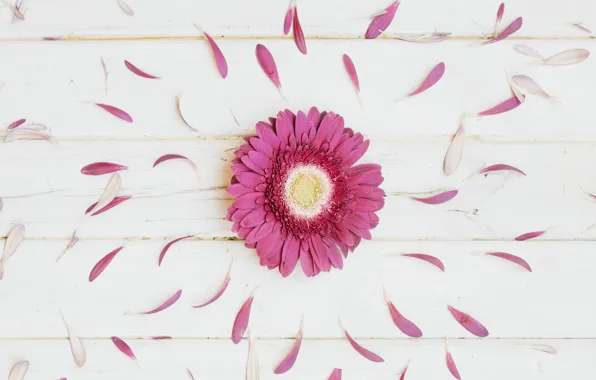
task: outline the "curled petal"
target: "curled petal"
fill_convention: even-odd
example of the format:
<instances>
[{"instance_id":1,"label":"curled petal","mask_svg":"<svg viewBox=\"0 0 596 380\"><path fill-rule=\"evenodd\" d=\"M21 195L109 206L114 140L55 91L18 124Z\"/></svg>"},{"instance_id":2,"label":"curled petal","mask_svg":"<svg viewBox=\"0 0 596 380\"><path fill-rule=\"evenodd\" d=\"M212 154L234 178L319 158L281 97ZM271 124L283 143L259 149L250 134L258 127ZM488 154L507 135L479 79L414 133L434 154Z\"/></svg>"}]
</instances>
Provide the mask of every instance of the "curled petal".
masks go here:
<instances>
[{"instance_id":1,"label":"curled petal","mask_svg":"<svg viewBox=\"0 0 596 380\"><path fill-rule=\"evenodd\" d=\"M402 256L413 258L414 258L425 261L435 266L444 272L446 270L442 261L436 257L431 255L419 253L404 253L406 254L402 254Z\"/></svg>"},{"instance_id":2,"label":"curled petal","mask_svg":"<svg viewBox=\"0 0 596 380\"><path fill-rule=\"evenodd\" d=\"M518 96L514 96L506 100L493 107L479 113L477 114L480 116L484 116L495 115L507 112L512 110L518 107L522 102L516 97Z\"/></svg>"},{"instance_id":3,"label":"curled petal","mask_svg":"<svg viewBox=\"0 0 596 380\"><path fill-rule=\"evenodd\" d=\"M140 69L131 63L127 60L125 60L124 63L128 70L137 75L144 78L149 79L160 79L159 77L151 75Z\"/></svg>"},{"instance_id":4,"label":"curled petal","mask_svg":"<svg viewBox=\"0 0 596 380\"><path fill-rule=\"evenodd\" d=\"M450 190L428 197L415 197L411 196L410 198L418 202L431 205L436 205L446 203L452 199L458 194L458 190Z\"/></svg>"},{"instance_id":5,"label":"curled petal","mask_svg":"<svg viewBox=\"0 0 596 380\"><path fill-rule=\"evenodd\" d=\"M346 330L342 328L343 331L350 344L360 355L369 360L375 362L384 362L384 359L378 355L367 349L362 346L355 341Z\"/></svg>"},{"instance_id":6,"label":"curled petal","mask_svg":"<svg viewBox=\"0 0 596 380\"><path fill-rule=\"evenodd\" d=\"M182 290L178 290L169 298L166 301L156 308L149 311L140 313L141 314L148 315L157 313L162 311L170 307L178 301L181 296L182 292Z\"/></svg>"},{"instance_id":7,"label":"curled petal","mask_svg":"<svg viewBox=\"0 0 596 380\"><path fill-rule=\"evenodd\" d=\"M443 173L446 175L450 175L454 173L457 169L461 161L463 154L466 138L463 124L460 124L456 132L452 137L451 142L445 154L443 164Z\"/></svg>"},{"instance_id":8,"label":"curled petal","mask_svg":"<svg viewBox=\"0 0 596 380\"><path fill-rule=\"evenodd\" d=\"M89 282L93 282L107 267L114 258L124 247L122 246L117 248L109 253L96 263L96 265L92 269L89 275Z\"/></svg>"},{"instance_id":9,"label":"curled petal","mask_svg":"<svg viewBox=\"0 0 596 380\"><path fill-rule=\"evenodd\" d=\"M132 198L132 196L117 196L109 203L105 206L103 208L99 209L90 215L95 216L103 213ZM89 214L93 208L97 205L97 202L87 208L85 214Z\"/></svg>"},{"instance_id":10,"label":"curled petal","mask_svg":"<svg viewBox=\"0 0 596 380\"><path fill-rule=\"evenodd\" d=\"M173 240L167 243L162 250L159 257L158 261L158 265L160 266L166 254L171 247L171 246L180 241L186 239L193 237L193 235L189 235L181 237L180 237Z\"/></svg>"},{"instance_id":11,"label":"curled petal","mask_svg":"<svg viewBox=\"0 0 596 380\"><path fill-rule=\"evenodd\" d=\"M302 54L307 54L307 48L305 39L303 31L299 20L297 7L294 7L293 30L293 34L295 43L297 47Z\"/></svg>"},{"instance_id":12,"label":"curled petal","mask_svg":"<svg viewBox=\"0 0 596 380\"><path fill-rule=\"evenodd\" d=\"M211 48L215 61L216 65L221 76L225 79L228 74L228 67L227 62L222 52L217 44L209 34L203 32L203 33L207 40Z\"/></svg>"},{"instance_id":13,"label":"curled petal","mask_svg":"<svg viewBox=\"0 0 596 380\"><path fill-rule=\"evenodd\" d=\"M336 368L335 368L330 375L328 379L329 380L341 380L342 378L342 369Z\"/></svg>"},{"instance_id":14,"label":"curled petal","mask_svg":"<svg viewBox=\"0 0 596 380\"><path fill-rule=\"evenodd\" d=\"M503 252L487 252L486 255L497 257L510 261L526 269L530 272L532 272L532 270L529 264L522 258L518 256Z\"/></svg>"},{"instance_id":15,"label":"curled petal","mask_svg":"<svg viewBox=\"0 0 596 380\"><path fill-rule=\"evenodd\" d=\"M479 173L482 174L493 172L504 171L510 171L518 173L524 176L526 176L525 172L517 168L510 165L504 164L494 164L480 170Z\"/></svg>"},{"instance_id":16,"label":"curled petal","mask_svg":"<svg viewBox=\"0 0 596 380\"><path fill-rule=\"evenodd\" d=\"M26 361L20 361L14 364L11 369L8 376L8 380L23 380L29 368L29 361L24 360Z\"/></svg>"},{"instance_id":17,"label":"curled petal","mask_svg":"<svg viewBox=\"0 0 596 380\"><path fill-rule=\"evenodd\" d=\"M223 283L220 287L219 289L210 299L203 303L199 305L193 306L193 308L201 308L207 306L216 301L221 297L227 288L231 280L231 276L230 278L231 272L232 264L230 264L230 267Z\"/></svg>"},{"instance_id":18,"label":"curled petal","mask_svg":"<svg viewBox=\"0 0 596 380\"><path fill-rule=\"evenodd\" d=\"M129 123L132 123L133 121L132 117L128 113L121 109L114 106L100 103L95 103L97 106L101 108L118 118Z\"/></svg>"}]
</instances>

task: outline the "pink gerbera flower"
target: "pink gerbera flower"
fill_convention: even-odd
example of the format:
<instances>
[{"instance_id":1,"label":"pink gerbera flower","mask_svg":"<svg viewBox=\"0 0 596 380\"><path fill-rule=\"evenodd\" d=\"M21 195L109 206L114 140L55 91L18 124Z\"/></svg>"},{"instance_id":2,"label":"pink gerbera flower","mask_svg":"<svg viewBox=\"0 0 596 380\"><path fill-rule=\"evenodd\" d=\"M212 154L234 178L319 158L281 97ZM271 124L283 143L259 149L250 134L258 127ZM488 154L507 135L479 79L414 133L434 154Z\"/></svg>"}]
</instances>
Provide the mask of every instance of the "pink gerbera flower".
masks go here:
<instances>
[{"instance_id":1,"label":"pink gerbera flower","mask_svg":"<svg viewBox=\"0 0 596 380\"><path fill-rule=\"evenodd\" d=\"M370 229L376 227L379 219L375 213L384 206L384 191L378 187L384 181L378 164L362 164L353 166L365 153L371 141L345 127L343 118L335 113L320 112L314 107L309 110L308 115L301 111L296 116L289 110L279 112L276 119L271 118L269 123L261 122L256 125L257 136L245 137L246 142L236 151L232 166L233 177L227 191L236 198L228 210L227 219L234 222L232 230L245 240L245 247L256 248L262 266L266 266L270 269L279 268L281 274L285 277L291 274L299 259L305 274L310 277L329 270L332 266L339 269L343 267L342 252L345 257L359 245L361 239L371 239Z\"/></svg>"}]
</instances>

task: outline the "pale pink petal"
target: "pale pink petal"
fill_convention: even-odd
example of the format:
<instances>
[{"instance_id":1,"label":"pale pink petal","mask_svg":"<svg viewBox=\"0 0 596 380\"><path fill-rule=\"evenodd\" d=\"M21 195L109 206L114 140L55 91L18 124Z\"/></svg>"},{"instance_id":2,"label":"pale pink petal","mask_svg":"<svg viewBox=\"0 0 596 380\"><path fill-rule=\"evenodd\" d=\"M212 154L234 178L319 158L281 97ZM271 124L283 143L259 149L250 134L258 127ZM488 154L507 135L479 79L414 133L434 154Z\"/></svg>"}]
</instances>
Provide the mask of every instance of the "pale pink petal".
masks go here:
<instances>
[{"instance_id":1,"label":"pale pink petal","mask_svg":"<svg viewBox=\"0 0 596 380\"><path fill-rule=\"evenodd\" d=\"M510 24L500 33L494 38L487 41L481 43L485 45L495 43L504 39L516 32L521 28L523 23L523 19L522 17L518 17Z\"/></svg>"},{"instance_id":2,"label":"pale pink petal","mask_svg":"<svg viewBox=\"0 0 596 380\"><path fill-rule=\"evenodd\" d=\"M554 99L554 97L550 95L539 85L531 78L525 75L516 75L511 78L517 85L529 92L533 94L541 97L547 99Z\"/></svg>"},{"instance_id":3,"label":"pale pink petal","mask_svg":"<svg viewBox=\"0 0 596 380\"><path fill-rule=\"evenodd\" d=\"M118 194L120 190L122 181L120 176L117 172L112 175L99 199L90 211L86 212L92 214L108 205L115 199Z\"/></svg>"},{"instance_id":4,"label":"pale pink petal","mask_svg":"<svg viewBox=\"0 0 596 380\"><path fill-rule=\"evenodd\" d=\"M550 57L544 59L543 63L546 65L570 65L582 62L588 58L590 54L589 50L583 49L572 49L554 55Z\"/></svg>"},{"instance_id":5,"label":"pale pink petal","mask_svg":"<svg viewBox=\"0 0 596 380\"><path fill-rule=\"evenodd\" d=\"M521 54L532 57L537 58L542 60L543 56L535 49L531 47L524 45L514 45L513 49Z\"/></svg>"},{"instance_id":6,"label":"pale pink petal","mask_svg":"<svg viewBox=\"0 0 596 380\"><path fill-rule=\"evenodd\" d=\"M16 363L12 366L8 376L8 380L23 380L28 371L29 367L29 361L24 360L26 361L20 361Z\"/></svg>"},{"instance_id":7,"label":"pale pink petal","mask_svg":"<svg viewBox=\"0 0 596 380\"><path fill-rule=\"evenodd\" d=\"M460 124L455 134L451 137L451 142L445 154L443 164L443 173L446 175L450 175L454 173L458 168L462 158L466 139L465 132L463 124Z\"/></svg>"}]
</instances>

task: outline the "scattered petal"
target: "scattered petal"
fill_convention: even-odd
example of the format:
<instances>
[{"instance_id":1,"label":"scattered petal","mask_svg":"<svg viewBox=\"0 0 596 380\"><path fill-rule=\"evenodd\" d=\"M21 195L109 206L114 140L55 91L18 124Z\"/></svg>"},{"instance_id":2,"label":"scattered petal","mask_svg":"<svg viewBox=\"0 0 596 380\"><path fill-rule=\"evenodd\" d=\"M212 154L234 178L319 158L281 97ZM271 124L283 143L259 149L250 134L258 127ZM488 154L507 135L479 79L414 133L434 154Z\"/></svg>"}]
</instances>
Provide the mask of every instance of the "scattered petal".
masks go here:
<instances>
[{"instance_id":1,"label":"scattered petal","mask_svg":"<svg viewBox=\"0 0 596 380\"><path fill-rule=\"evenodd\" d=\"M92 214L99 210L109 205L116 197L121 187L121 178L117 172L111 176L109 181L99 199L91 210L87 212Z\"/></svg>"},{"instance_id":2,"label":"scattered petal","mask_svg":"<svg viewBox=\"0 0 596 380\"><path fill-rule=\"evenodd\" d=\"M194 170L197 170L196 164L191 160L187 157L182 155L176 154L166 154L160 157L154 162L153 167L155 167L161 163L167 161L171 160L180 159L184 160L190 164Z\"/></svg>"},{"instance_id":3,"label":"scattered petal","mask_svg":"<svg viewBox=\"0 0 596 380\"><path fill-rule=\"evenodd\" d=\"M183 94L180 95L175 97L176 101L176 106L178 114L181 119L188 127L194 131L198 132L198 130L190 125L186 119L184 117L181 108L181 99Z\"/></svg>"},{"instance_id":4,"label":"scattered petal","mask_svg":"<svg viewBox=\"0 0 596 380\"><path fill-rule=\"evenodd\" d=\"M480 337L485 337L489 335L488 330L478 321L472 317L467 314L460 311L448 305L448 308L454 318L467 330L474 335Z\"/></svg>"},{"instance_id":5,"label":"scattered petal","mask_svg":"<svg viewBox=\"0 0 596 380\"><path fill-rule=\"evenodd\" d=\"M6 143L19 140L39 140L52 141L52 137L48 135L39 131L23 127L21 128L13 129L10 133L6 135L5 140Z\"/></svg>"},{"instance_id":6,"label":"scattered petal","mask_svg":"<svg viewBox=\"0 0 596 380\"><path fill-rule=\"evenodd\" d=\"M511 78L517 85L529 92L533 94L549 100L556 99L550 95L544 90L531 78L525 75L516 75Z\"/></svg>"},{"instance_id":7,"label":"scattered petal","mask_svg":"<svg viewBox=\"0 0 596 380\"><path fill-rule=\"evenodd\" d=\"M107 174L127 169L127 167L122 165L117 164L108 162L97 162L85 166L81 169L81 173L85 175L91 175L95 176L100 175Z\"/></svg>"},{"instance_id":8,"label":"scattered petal","mask_svg":"<svg viewBox=\"0 0 596 380\"><path fill-rule=\"evenodd\" d=\"M531 345L531 348L535 350L551 354L553 354L553 355L557 354L557 350L553 347L549 345L541 344L533 344L535 345Z\"/></svg>"},{"instance_id":9,"label":"scattered petal","mask_svg":"<svg viewBox=\"0 0 596 380\"><path fill-rule=\"evenodd\" d=\"M285 15L284 20L284 27L283 29L284 35L288 35L291 27L292 26L292 22L294 15L294 0L291 0Z\"/></svg>"},{"instance_id":10,"label":"scattered petal","mask_svg":"<svg viewBox=\"0 0 596 380\"><path fill-rule=\"evenodd\" d=\"M223 294L226 290L231 280L231 276L232 262L230 266L225 279L223 283L220 287L219 289L210 299L203 303L199 305L193 306L193 308L201 308L209 305L218 300Z\"/></svg>"},{"instance_id":11,"label":"scattered petal","mask_svg":"<svg viewBox=\"0 0 596 380\"><path fill-rule=\"evenodd\" d=\"M502 19L504 12L505 8L505 4L503 3L501 3L498 9L496 17L496 25L498 25ZM496 30L496 27L495 28Z\"/></svg>"},{"instance_id":12,"label":"scattered petal","mask_svg":"<svg viewBox=\"0 0 596 380\"><path fill-rule=\"evenodd\" d=\"M452 174L456 171L460 164L463 154L466 139L465 132L463 124L460 124L457 130L451 139L451 142L446 152L444 157L443 168L443 173L448 176Z\"/></svg>"},{"instance_id":13,"label":"scattered petal","mask_svg":"<svg viewBox=\"0 0 596 380\"><path fill-rule=\"evenodd\" d=\"M386 291L385 292L385 300L389 309L390 314L393 321L395 325L401 332L410 337L419 338L423 335L421 330L411 321L403 316L397 309L391 301Z\"/></svg>"},{"instance_id":14,"label":"scattered petal","mask_svg":"<svg viewBox=\"0 0 596 380\"><path fill-rule=\"evenodd\" d=\"M18 224L10 230L5 241L4 246L3 254L1 260L4 265L11 257L16 251L22 242L25 232L25 226L21 224Z\"/></svg>"},{"instance_id":15,"label":"scattered petal","mask_svg":"<svg viewBox=\"0 0 596 380\"><path fill-rule=\"evenodd\" d=\"M282 374L286 372L292 368L295 363L301 346L303 333L303 320L301 323L300 329L296 338L296 342L291 350L274 371L275 374Z\"/></svg>"},{"instance_id":16,"label":"scattered petal","mask_svg":"<svg viewBox=\"0 0 596 380\"><path fill-rule=\"evenodd\" d=\"M109 105L100 103L95 103L96 105L118 118L129 123L132 123L133 121L132 117L126 112L114 106Z\"/></svg>"},{"instance_id":17,"label":"scattered petal","mask_svg":"<svg viewBox=\"0 0 596 380\"><path fill-rule=\"evenodd\" d=\"M294 6L293 25L293 34L295 43L300 52L305 55L307 54L307 48L305 39L304 35L299 19L297 6Z\"/></svg>"},{"instance_id":18,"label":"scattered petal","mask_svg":"<svg viewBox=\"0 0 596 380\"><path fill-rule=\"evenodd\" d=\"M228 74L228 67L227 62L222 52L217 44L210 35L205 32L203 33L207 40L209 44L212 51L217 68L222 78L226 78Z\"/></svg>"},{"instance_id":19,"label":"scattered petal","mask_svg":"<svg viewBox=\"0 0 596 380\"><path fill-rule=\"evenodd\" d=\"M117 2L120 8L126 15L130 16L134 16L135 12L134 11L128 4L123 1L125 0L117 0Z\"/></svg>"},{"instance_id":20,"label":"scattered petal","mask_svg":"<svg viewBox=\"0 0 596 380\"><path fill-rule=\"evenodd\" d=\"M450 190L428 197L418 197L410 196L410 198L416 201L426 204L433 205L437 205L445 203L452 199L458 194L458 190Z\"/></svg>"},{"instance_id":21,"label":"scattered petal","mask_svg":"<svg viewBox=\"0 0 596 380\"><path fill-rule=\"evenodd\" d=\"M400 376L399 380L404 380L408 369L409 365L406 365L402 371L400 375Z\"/></svg>"},{"instance_id":22,"label":"scattered petal","mask_svg":"<svg viewBox=\"0 0 596 380\"><path fill-rule=\"evenodd\" d=\"M127 60L124 60L125 66L133 73L141 77L149 79L160 79L159 77L151 75L140 69Z\"/></svg>"},{"instance_id":23,"label":"scattered petal","mask_svg":"<svg viewBox=\"0 0 596 380\"><path fill-rule=\"evenodd\" d=\"M515 167L505 164L494 164L480 170L478 173L482 174L487 173L501 171L511 171L516 172L526 177L526 173L519 169Z\"/></svg>"},{"instance_id":24,"label":"scattered petal","mask_svg":"<svg viewBox=\"0 0 596 380\"><path fill-rule=\"evenodd\" d=\"M165 310L173 305L178 301L181 296L182 292L182 290L178 290L169 298L166 301L156 308L152 310L146 312L138 313L141 314L147 315L154 314L155 314Z\"/></svg>"},{"instance_id":25,"label":"scattered petal","mask_svg":"<svg viewBox=\"0 0 596 380\"><path fill-rule=\"evenodd\" d=\"M112 336L111 339L115 346L123 353L130 358L134 360L137 360L132 350L128 344L118 337Z\"/></svg>"},{"instance_id":26,"label":"scattered petal","mask_svg":"<svg viewBox=\"0 0 596 380\"><path fill-rule=\"evenodd\" d=\"M530 272L532 272L532 270L529 264L522 258L518 256L503 252L487 252L486 255L488 255L501 258L512 262L521 266L526 269Z\"/></svg>"},{"instance_id":27,"label":"scattered petal","mask_svg":"<svg viewBox=\"0 0 596 380\"><path fill-rule=\"evenodd\" d=\"M22 21L26 20L25 19L24 14L20 11L18 7L11 4L6 1L3 1L4 5L10 9L13 14L13 19L16 18L17 18Z\"/></svg>"},{"instance_id":28,"label":"scattered petal","mask_svg":"<svg viewBox=\"0 0 596 380\"><path fill-rule=\"evenodd\" d=\"M458 380L461 380L461 377L453 358L450 352L446 349L446 364L448 369L454 378Z\"/></svg>"},{"instance_id":29,"label":"scattered petal","mask_svg":"<svg viewBox=\"0 0 596 380\"><path fill-rule=\"evenodd\" d=\"M581 25L581 23L572 23L571 25L577 29L584 32L588 33L592 33L593 32L589 29Z\"/></svg>"},{"instance_id":30,"label":"scattered petal","mask_svg":"<svg viewBox=\"0 0 596 380\"><path fill-rule=\"evenodd\" d=\"M526 233L520 235L515 238L516 241L523 241L533 239L539 237L545 233L547 232L545 231L535 231Z\"/></svg>"},{"instance_id":31,"label":"scattered petal","mask_svg":"<svg viewBox=\"0 0 596 380\"><path fill-rule=\"evenodd\" d=\"M269 50L262 44L258 44L256 47L256 53L257 59L262 69L269 78L275 85L276 87L281 88L281 84L276 64Z\"/></svg>"},{"instance_id":32,"label":"scattered petal","mask_svg":"<svg viewBox=\"0 0 596 380\"><path fill-rule=\"evenodd\" d=\"M22 126L20 129L26 129L39 132L44 131L48 129L46 125L40 124L33 123Z\"/></svg>"},{"instance_id":33,"label":"scattered petal","mask_svg":"<svg viewBox=\"0 0 596 380\"><path fill-rule=\"evenodd\" d=\"M101 214L122 203L132 198L132 196L116 196L112 201L102 208L94 212L90 215L95 216ZM97 205L97 202L87 208L85 214L89 214L93 208Z\"/></svg>"},{"instance_id":34,"label":"scattered petal","mask_svg":"<svg viewBox=\"0 0 596 380\"><path fill-rule=\"evenodd\" d=\"M255 298L251 295L244 303L240 310L238 312L235 319L232 330L232 341L237 344L241 341L242 337L248 326L252 304L254 299Z\"/></svg>"},{"instance_id":35,"label":"scattered petal","mask_svg":"<svg viewBox=\"0 0 596 380\"><path fill-rule=\"evenodd\" d=\"M170 336L152 336L151 339L154 340L167 340L174 339Z\"/></svg>"},{"instance_id":36,"label":"scattered petal","mask_svg":"<svg viewBox=\"0 0 596 380\"><path fill-rule=\"evenodd\" d=\"M104 75L104 84L106 95L107 93L107 88L108 78L109 74L103 57L100 57L102 68Z\"/></svg>"},{"instance_id":37,"label":"scattered petal","mask_svg":"<svg viewBox=\"0 0 596 380\"><path fill-rule=\"evenodd\" d=\"M506 100L493 107L479 113L477 114L480 116L484 116L495 115L507 112L512 110L518 107L522 102L515 96L514 96Z\"/></svg>"},{"instance_id":38,"label":"scattered petal","mask_svg":"<svg viewBox=\"0 0 596 380\"><path fill-rule=\"evenodd\" d=\"M365 37L367 39L373 39L377 37L389 27L394 18L400 4L399 0L392 3L387 7L383 13L375 16L372 20L366 32Z\"/></svg>"},{"instance_id":39,"label":"scattered petal","mask_svg":"<svg viewBox=\"0 0 596 380\"><path fill-rule=\"evenodd\" d=\"M20 380L24 379L25 376L28 371L29 367L29 362L27 361L19 361L13 365L10 371L8 376L8 380Z\"/></svg>"},{"instance_id":40,"label":"scattered petal","mask_svg":"<svg viewBox=\"0 0 596 380\"><path fill-rule=\"evenodd\" d=\"M443 41L447 39L452 33L443 33L431 32L433 33L415 34L394 34L390 36L403 41L414 43L435 43Z\"/></svg>"},{"instance_id":41,"label":"scattered petal","mask_svg":"<svg viewBox=\"0 0 596 380\"><path fill-rule=\"evenodd\" d=\"M160 266L166 254L173 244L174 244L182 240L187 239L193 237L193 235L188 235L186 236L180 237L173 240L167 243L162 250L159 257L158 264Z\"/></svg>"},{"instance_id":42,"label":"scattered petal","mask_svg":"<svg viewBox=\"0 0 596 380\"><path fill-rule=\"evenodd\" d=\"M442 261L436 257L431 255L418 253L404 253L406 254L401 254L402 256L419 259L427 262L435 266L444 272L446 270Z\"/></svg>"},{"instance_id":43,"label":"scattered petal","mask_svg":"<svg viewBox=\"0 0 596 380\"><path fill-rule=\"evenodd\" d=\"M360 92L360 87L359 80L355 66L351 58L346 54L344 54L343 57L343 62L346 70L349 76L349 77L357 91Z\"/></svg>"},{"instance_id":44,"label":"scattered petal","mask_svg":"<svg viewBox=\"0 0 596 380\"><path fill-rule=\"evenodd\" d=\"M80 338L72 331L70 327L66 322L63 316L62 317L63 321L67 330L68 337L72 354L75 362L78 367L83 367L86 361L86 352L82 342Z\"/></svg>"},{"instance_id":45,"label":"scattered petal","mask_svg":"<svg viewBox=\"0 0 596 380\"><path fill-rule=\"evenodd\" d=\"M334 368L328 379L329 380L342 380L342 369L336 368Z\"/></svg>"},{"instance_id":46,"label":"scattered petal","mask_svg":"<svg viewBox=\"0 0 596 380\"><path fill-rule=\"evenodd\" d=\"M260 371L259 366L258 359L250 331L248 334L248 354L246 368L246 380L260 380Z\"/></svg>"},{"instance_id":47,"label":"scattered petal","mask_svg":"<svg viewBox=\"0 0 596 380\"><path fill-rule=\"evenodd\" d=\"M95 266L92 269L89 275L89 282L93 282L107 267L114 258L124 247L120 246L114 250L109 253L97 262Z\"/></svg>"},{"instance_id":48,"label":"scattered petal","mask_svg":"<svg viewBox=\"0 0 596 380\"><path fill-rule=\"evenodd\" d=\"M190 369L187 368L187 372L189 376L191 379L191 380L195 380L195 378Z\"/></svg>"},{"instance_id":49,"label":"scattered petal","mask_svg":"<svg viewBox=\"0 0 596 380\"><path fill-rule=\"evenodd\" d=\"M519 91L519 90L511 77L507 74L506 73L506 77L511 90L513 95L517 98L520 103L523 103L525 100L525 95Z\"/></svg>"},{"instance_id":50,"label":"scattered petal","mask_svg":"<svg viewBox=\"0 0 596 380\"><path fill-rule=\"evenodd\" d=\"M423 92L435 85L442 77L445 71L445 63L441 62L435 66L430 72L420 86L414 91L408 95L409 97L414 96Z\"/></svg>"},{"instance_id":51,"label":"scattered petal","mask_svg":"<svg viewBox=\"0 0 596 380\"><path fill-rule=\"evenodd\" d=\"M367 359L374 362L384 362L384 359L382 358L378 355L370 351L359 344L353 339L347 331L347 330L340 326L342 329L351 346L362 356Z\"/></svg>"},{"instance_id":52,"label":"scattered petal","mask_svg":"<svg viewBox=\"0 0 596 380\"><path fill-rule=\"evenodd\" d=\"M13 129L18 127L26 122L26 119L22 118L22 119L17 120L11 123L7 128L8 130Z\"/></svg>"},{"instance_id":53,"label":"scattered petal","mask_svg":"<svg viewBox=\"0 0 596 380\"><path fill-rule=\"evenodd\" d=\"M587 49L573 49L571 50L567 50L544 59L543 62L546 65L570 65L579 63L585 60L589 57L590 53Z\"/></svg>"},{"instance_id":54,"label":"scattered petal","mask_svg":"<svg viewBox=\"0 0 596 380\"><path fill-rule=\"evenodd\" d=\"M487 41L482 42L483 45L487 45L490 44L495 43L504 39L516 32L522 27L523 21L522 17L519 17L516 19L510 24L500 33L495 37L494 38Z\"/></svg>"},{"instance_id":55,"label":"scattered petal","mask_svg":"<svg viewBox=\"0 0 596 380\"><path fill-rule=\"evenodd\" d=\"M3 208L3 200L4 199L0 198L0 212Z\"/></svg>"},{"instance_id":56,"label":"scattered petal","mask_svg":"<svg viewBox=\"0 0 596 380\"><path fill-rule=\"evenodd\" d=\"M521 54L532 57L537 58L542 60L543 56L535 49L531 47L524 45L516 45L512 48L516 51Z\"/></svg>"},{"instance_id":57,"label":"scattered petal","mask_svg":"<svg viewBox=\"0 0 596 380\"><path fill-rule=\"evenodd\" d=\"M61 253L58 258L59 261L70 249L71 249L78 243L80 239L76 235L76 229L73 233L71 238L64 250Z\"/></svg>"}]
</instances>

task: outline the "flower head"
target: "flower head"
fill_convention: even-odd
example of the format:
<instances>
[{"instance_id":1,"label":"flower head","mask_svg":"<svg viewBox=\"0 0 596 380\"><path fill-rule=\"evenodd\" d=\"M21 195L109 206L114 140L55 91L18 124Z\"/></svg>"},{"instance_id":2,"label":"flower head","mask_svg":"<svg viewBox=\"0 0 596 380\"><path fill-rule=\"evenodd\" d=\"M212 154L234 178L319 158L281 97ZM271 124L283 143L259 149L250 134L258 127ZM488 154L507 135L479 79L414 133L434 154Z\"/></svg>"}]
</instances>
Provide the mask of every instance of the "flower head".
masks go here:
<instances>
[{"instance_id":1,"label":"flower head","mask_svg":"<svg viewBox=\"0 0 596 380\"><path fill-rule=\"evenodd\" d=\"M232 166L233 177L227 191L236 198L228 210L227 219L234 222L233 229L249 248L256 248L261 264L271 269L279 268L281 274L285 277L291 274L299 260L305 274L310 277L329 270L332 266L339 269L343 268L343 259L358 246L362 239L371 239L370 230L377 226L379 218L374 214L384 206L384 191L378 187L384 181L378 164L363 164L352 166L365 154L370 142L361 135L344 126L344 118L334 113L319 112L314 106L307 114L301 111L296 116L289 110L279 112L276 119L271 118L270 123L261 122L256 125L257 136L245 137L246 142L236 151Z\"/></svg>"}]
</instances>

